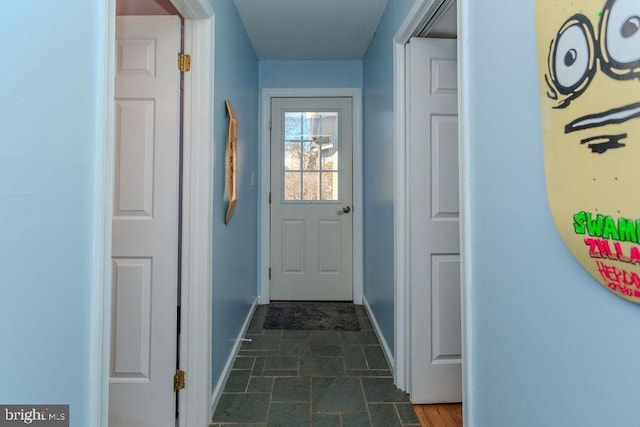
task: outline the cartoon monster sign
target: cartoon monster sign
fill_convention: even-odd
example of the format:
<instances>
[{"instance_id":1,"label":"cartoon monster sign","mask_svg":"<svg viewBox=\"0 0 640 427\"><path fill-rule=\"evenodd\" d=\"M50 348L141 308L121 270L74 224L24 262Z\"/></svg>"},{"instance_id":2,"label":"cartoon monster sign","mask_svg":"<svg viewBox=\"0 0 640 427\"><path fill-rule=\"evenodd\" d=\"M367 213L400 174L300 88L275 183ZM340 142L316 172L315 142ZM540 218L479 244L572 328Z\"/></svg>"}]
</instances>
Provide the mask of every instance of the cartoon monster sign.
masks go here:
<instances>
[{"instance_id":1,"label":"cartoon monster sign","mask_svg":"<svg viewBox=\"0 0 640 427\"><path fill-rule=\"evenodd\" d=\"M539 69L546 178L549 203L555 223L568 248L589 273L612 292L632 302L640 303L640 0L536 0Z\"/></svg>"}]
</instances>

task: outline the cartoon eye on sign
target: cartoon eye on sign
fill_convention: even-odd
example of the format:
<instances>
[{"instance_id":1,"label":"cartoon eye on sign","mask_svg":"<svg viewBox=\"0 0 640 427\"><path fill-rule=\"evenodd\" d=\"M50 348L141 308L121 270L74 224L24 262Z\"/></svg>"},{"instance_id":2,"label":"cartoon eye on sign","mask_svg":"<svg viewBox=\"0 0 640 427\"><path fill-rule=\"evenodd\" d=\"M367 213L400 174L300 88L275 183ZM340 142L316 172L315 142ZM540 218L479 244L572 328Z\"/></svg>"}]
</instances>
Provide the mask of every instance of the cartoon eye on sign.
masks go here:
<instances>
[{"instance_id":1,"label":"cartoon eye on sign","mask_svg":"<svg viewBox=\"0 0 640 427\"><path fill-rule=\"evenodd\" d=\"M572 253L588 272L612 292L635 303L640 303L640 0L536 0L539 73L547 191L552 214L560 235Z\"/></svg>"}]
</instances>

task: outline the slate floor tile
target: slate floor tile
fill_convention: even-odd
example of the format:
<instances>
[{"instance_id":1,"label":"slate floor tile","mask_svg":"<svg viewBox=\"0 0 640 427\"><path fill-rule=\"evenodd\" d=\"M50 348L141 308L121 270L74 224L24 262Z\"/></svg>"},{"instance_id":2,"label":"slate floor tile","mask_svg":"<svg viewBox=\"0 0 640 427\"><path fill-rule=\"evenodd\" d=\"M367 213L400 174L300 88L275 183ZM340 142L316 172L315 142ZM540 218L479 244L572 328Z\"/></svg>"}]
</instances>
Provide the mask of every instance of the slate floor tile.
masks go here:
<instances>
[{"instance_id":1,"label":"slate floor tile","mask_svg":"<svg viewBox=\"0 0 640 427\"><path fill-rule=\"evenodd\" d=\"M323 414L314 413L312 416L312 427L335 427L341 425L340 416L335 414Z\"/></svg>"},{"instance_id":2,"label":"slate floor tile","mask_svg":"<svg viewBox=\"0 0 640 427\"><path fill-rule=\"evenodd\" d=\"M368 369L362 346L358 345L343 345L343 351L344 355L345 365L347 369Z\"/></svg>"},{"instance_id":3,"label":"slate floor tile","mask_svg":"<svg viewBox=\"0 0 640 427\"><path fill-rule=\"evenodd\" d=\"M285 357L279 356L277 357L267 357L265 363L264 368L265 370L282 369L297 369L298 365L298 357Z\"/></svg>"},{"instance_id":4,"label":"slate floor tile","mask_svg":"<svg viewBox=\"0 0 640 427\"><path fill-rule=\"evenodd\" d=\"M212 420L214 422L223 423L227 422L246 423L264 423L267 419L267 414L269 407L269 394L249 393L247 394L222 394Z\"/></svg>"},{"instance_id":5,"label":"slate floor tile","mask_svg":"<svg viewBox=\"0 0 640 427\"><path fill-rule=\"evenodd\" d=\"M296 377L294 378L277 378L276 377L272 395L272 401L310 401L311 379L307 378Z\"/></svg>"},{"instance_id":6,"label":"slate floor tile","mask_svg":"<svg viewBox=\"0 0 640 427\"><path fill-rule=\"evenodd\" d=\"M254 317L251 321L249 326L247 330L247 334L250 335L258 335L263 333L263 328L262 328L264 321L264 319Z\"/></svg>"},{"instance_id":7,"label":"slate floor tile","mask_svg":"<svg viewBox=\"0 0 640 427\"><path fill-rule=\"evenodd\" d=\"M284 330L282 336L283 340L299 339L303 339L307 338L308 339L310 335L310 331L306 330Z\"/></svg>"},{"instance_id":8,"label":"slate floor tile","mask_svg":"<svg viewBox=\"0 0 640 427\"><path fill-rule=\"evenodd\" d=\"M353 415L347 414L341 416L342 422L342 427L371 427L370 419L368 415Z\"/></svg>"},{"instance_id":9,"label":"slate floor tile","mask_svg":"<svg viewBox=\"0 0 640 427\"><path fill-rule=\"evenodd\" d=\"M383 402L406 402L407 398L406 394L400 390L393 384L393 380L390 378L368 378L364 377L359 380L361 380L367 402L374 402L378 403Z\"/></svg>"},{"instance_id":10,"label":"slate floor tile","mask_svg":"<svg viewBox=\"0 0 640 427\"><path fill-rule=\"evenodd\" d=\"M251 375L252 376L258 377L259 376L263 376L264 369L264 365L266 360L266 357L256 357L253 369Z\"/></svg>"},{"instance_id":11,"label":"slate floor tile","mask_svg":"<svg viewBox=\"0 0 640 427\"><path fill-rule=\"evenodd\" d=\"M258 305L255 310L253 318L254 317L260 317L263 319L265 318L267 313L268 307L268 305Z\"/></svg>"},{"instance_id":12,"label":"slate floor tile","mask_svg":"<svg viewBox=\"0 0 640 427\"><path fill-rule=\"evenodd\" d=\"M274 379L273 377L251 377L248 384L247 389L247 393L271 393L272 391Z\"/></svg>"},{"instance_id":13,"label":"slate floor tile","mask_svg":"<svg viewBox=\"0 0 640 427\"><path fill-rule=\"evenodd\" d=\"M283 340L280 345L280 350L279 354L282 356L306 356L310 354L310 346L308 338L307 339L303 339Z\"/></svg>"},{"instance_id":14,"label":"slate floor tile","mask_svg":"<svg viewBox=\"0 0 640 427\"><path fill-rule=\"evenodd\" d=\"M364 317L360 317L359 319L359 323L362 331L373 331L373 327L371 322L368 318Z\"/></svg>"},{"instance_id":15,"label":"slate floor tile","mask_svg":"<svg viewBox=\"0 0 640 427\"><path fill-rule=\"evenodd\" d=\"M353 344L370 345L374 345L379 344L376 336L373 331L340 331L341 339L343 344Z\"/></svg>"},{"instance_id":16,"label":"slate floor tile","mask_svg":"<svg viewBox=\"0 0 640 427\"><path fill-rule=\"evenodd\" d=\"M344 353L341 345L329 345L311 344L311 355L316 357L329 356L340 356Z\"/></svg>"},{"instance_id":17,"label":"slate floor tile","mask_svg":"<svg viewBox=\"0 0 640 427\"><path fill-rule=\"evenodd\" d=\"M369 369L388 369L389 366L380 346L363 346L363 351L364 351Z\"/></svg>"},{"instance_id":18,"label":"slate floor tile","mask_svg":"<svg viewBox=\"0 0 640 427\"><path fill-rule=\"evenodd\" d=\"M298 370L265 370L263 374L263 375L277 377L294 377L298 375Z\"/></svg>"},{"instance_id":19,"label":"slate floor tile","mask_svg":"<svg viewBox=\"0 0 640 427\"><path fill-rule=\"evenodd\" d=\"M420 422L414 410L412 405L409 403L396 403L396 408L399 415L400 419L403 424L415 424L420 425Z\"/></svg>"},{"instance_id":20,"label":"slate floor tile","mask_svg":"<svg viewBox=\"0 0 640 427\"><path fill-rule=\"evenodd\" d=\"M240 355L245 356L277 356L279 351L275 350L260 350L244 349L246 350L241 349L239 353Z\"/></svg>"},{"instance_id":21,"label":"slate floor tile","mask_svg":"<svg viewBox=\"0 0 640 427\"><path fill-rule=\"evenodd\" d=\"M314 413L330 413L345 412L353 414L363 414L367 412L367 408L363 396L360 381L355 378L312 378L312 399L313 405L312 409Z\"/></svg>"},{"instance_id":22,"label":"slate floor tile","mask_svg":"<svg viewBox=\"0 0 640 427\"><path fill-rule=\"evenodd\" d=\"M247 385L249 381L250 371L248 370L232 370L223 391L225 393L237 392L242 393L246 391Z\"/></svg>"},{"instance_id":23,"label":"slate floor tile","mask_svg":"<svg viewBox=\"0 0 640 427\"><path fill-rule=\"evenodd\" d=\"M371 421L372 427L401 427L402 425L398 417L394 404L369 404L369 409L371 417Z\"/></svg>"},{"instance_id":24,"label":"slate floor tile","mask_svg":"<svg viewBox=\"0 0 640 427\"><path fill-rule=\"evenodd\" d=\"M233 370L240 369L252 369L254 361L255 361L255 357L244 357L238 356L233 366Z\"/></svg>"},{"instance_id":25,"label":"slate floor tile","mask_svg":"<svg viewBox=\"0 0 640 427\"><path fill-rule=\"evenodd\" d=\"M368 377L382 377L391 378L392 376L391 371L387 369L376 370L372 369L366 370L368 369L347 369L347 376Z\"/></svg>"},{"instance_id":26,"label":"slate floor tile","mask_svg":"<svg viewBox=\"0 0 640 427\"><path fill-rule=\"evenodd\" d=\"M255 335L250 338L252 342L243 342L240 350L277 350L279 346L280 342L280 335Z\"/></svg>"},{"instance_id":27,"label":"slate floor tile","mask_svg":"<svg viewBox=\"0 0 640 427\"><path fill-rule=\"evenodd\" d=\"M344 361L342 357L307 357L300 360L300 375L303 376L325 377L338 376L345 376Z\"/></svg>"},{"instance_id":28,"label":"slate floor tile","mask_svg":"<svg viewBox=\"0 0 640 427\"><path fill-rule=\"evenodd\" d=\"M310 423L310 403L308 402L303 403L297 402L271 402L268 418L268 427L309 427Z\"/></svg>"},{"instance_id":29,"label":"slate floor tile","mask_svg":"<svg viewBox=\"0 0 640 427\"><path fill-rule=\"evenodd\" d=\"M322 330L318 331L311 331L310 336L312 344L339 344L341 343L339 331L331 330Z\"/></svg>"}]
</instances>

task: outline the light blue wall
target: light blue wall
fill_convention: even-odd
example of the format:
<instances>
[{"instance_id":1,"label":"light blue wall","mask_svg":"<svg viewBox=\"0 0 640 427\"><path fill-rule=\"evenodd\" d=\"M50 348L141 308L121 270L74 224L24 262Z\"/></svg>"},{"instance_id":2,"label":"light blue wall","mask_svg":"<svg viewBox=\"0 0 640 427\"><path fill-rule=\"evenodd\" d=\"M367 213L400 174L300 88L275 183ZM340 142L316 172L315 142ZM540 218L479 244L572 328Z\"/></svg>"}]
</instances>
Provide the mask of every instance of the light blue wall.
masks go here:
<instances>
[{"instance_id":1,"label":"light blue wall","mask_svg":"<svg viewBox=\"0 0 640 427\"><path fill-rule=\"evenodd\" d=\"M394 341L394 207L393 100L393 38L414 0L390 0L363 61L364 161L364 294L383 333L385 340L393 352Z\"/></svg>"},{"instance_id":2,"label":"light blue wall","mask_svg":"<svg viewBox=\"0 0 640 427\"><path fill-rule=\"evenodd\" d=\"M333 61L321 60L260 60L259 65L259 88L313 88L362 87L362 60L337 60Z\"/></svg>"},{"instance_id":3,"label":"light blue wall","mask_svg":"<svg viewBox=\"0 0 640 427\"><path fill-rule=\"evenodd\" d=\"M213 384L216 384L257 294L257 186L252 186L250 181L251 171L258 171L258 62L233 2L228 0L211 0L215 15L214 150L213 262L213 339L212 344ZM224 189L225 152L228 129L228 119L226 115L225 99L230 99L238 118L237 170L238 202L230 224L224 225L225 210L222 202Z\"/></svg>"},{"instance_id":4,"label":"light blue wall","mask_svg":"<svg viewBox=\"0 0 640 427\"><path fill-rule=\"evenodd\" d=\"M482 2L464 1L466 89L468 108L469 161L472 283L470 302L473 346L469 358L472 370L470 404L473 425L497 427L592 427L607 426L630 427L639 425L637 398L640 388L640 376L636 359L640 351L640 307L617 297L595 282L576 262L557 233L549 211L545 187L536 59L534 1L486 0Z\"/></svg>"},{"instance_id":5,"label":"light blue wall","mask_svg":"<svg viewBox=\"0 0 640 427\"><path fill-rule=\"evenodd\" d=\"M6 58L19 58L18 63L3 66L0 81L0 209L0 343L0 402L20 404L71 404L71 426L81 427L89 425L91 319L93 230L96 160L96 148L101 142L98 107L103 100L100 96L104 54L100 38L104 33L104 16L98 2L71 0L63 2L24 1L4 3L0 21L0 47Z\"/></svg>"}]
</instances>

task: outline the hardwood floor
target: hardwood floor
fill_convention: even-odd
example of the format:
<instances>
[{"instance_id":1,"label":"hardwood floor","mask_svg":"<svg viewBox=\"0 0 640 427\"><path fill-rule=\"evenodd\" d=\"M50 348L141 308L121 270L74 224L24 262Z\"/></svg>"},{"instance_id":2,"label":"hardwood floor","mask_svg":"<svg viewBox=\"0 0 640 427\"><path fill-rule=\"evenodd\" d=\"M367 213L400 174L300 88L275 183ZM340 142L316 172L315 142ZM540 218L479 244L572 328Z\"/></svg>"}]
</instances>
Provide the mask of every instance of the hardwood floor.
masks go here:
<instances>
[{"instance_id":1,"label":"hardwood floor","mask_svg":"<svg viewBox=\"0 0 640 427\"><path fill-rule=\"evenodd\" d=\"M440 404L438 405L413 405L415 411L421 423L422 427L463 427L462 414L462 404Z\"/></svg>"}]
</instances>

